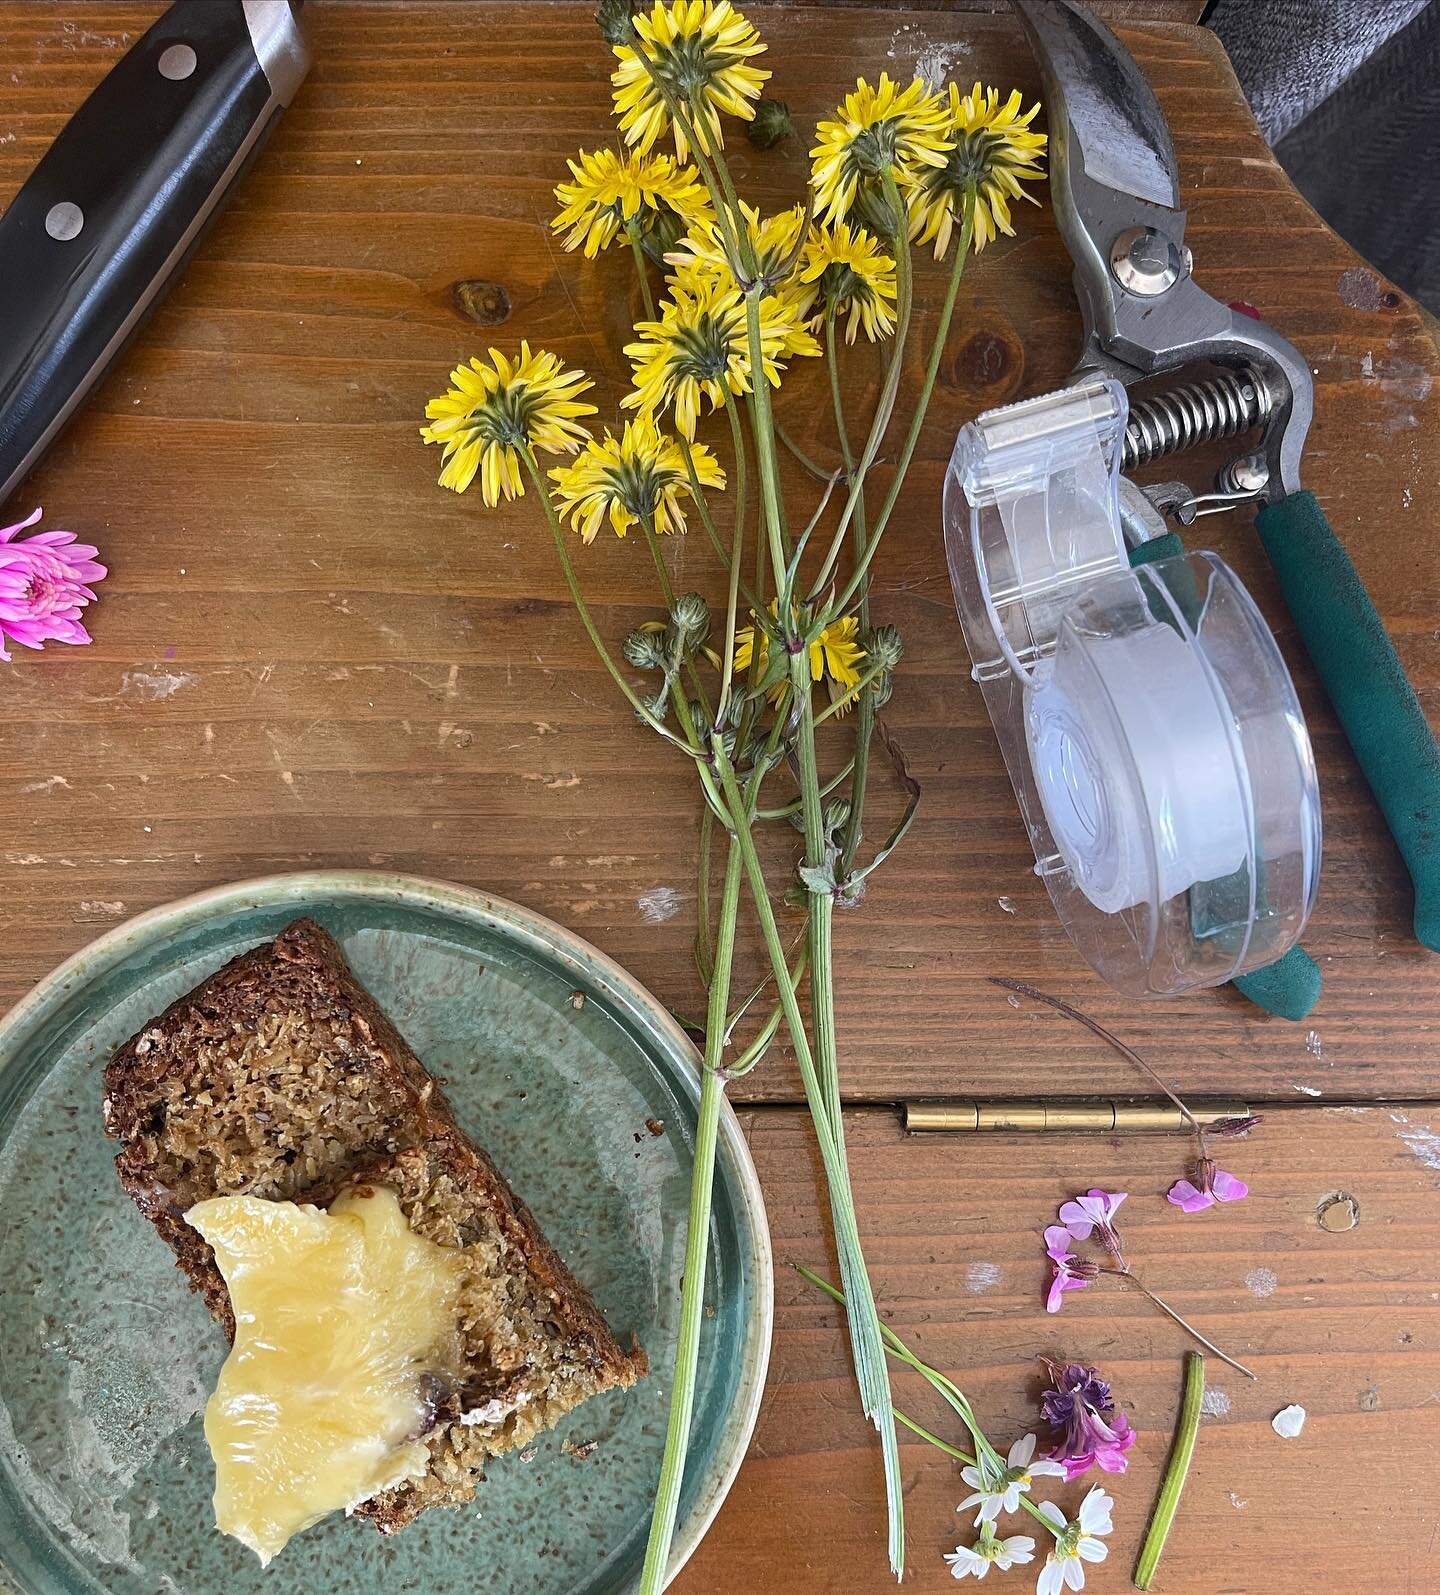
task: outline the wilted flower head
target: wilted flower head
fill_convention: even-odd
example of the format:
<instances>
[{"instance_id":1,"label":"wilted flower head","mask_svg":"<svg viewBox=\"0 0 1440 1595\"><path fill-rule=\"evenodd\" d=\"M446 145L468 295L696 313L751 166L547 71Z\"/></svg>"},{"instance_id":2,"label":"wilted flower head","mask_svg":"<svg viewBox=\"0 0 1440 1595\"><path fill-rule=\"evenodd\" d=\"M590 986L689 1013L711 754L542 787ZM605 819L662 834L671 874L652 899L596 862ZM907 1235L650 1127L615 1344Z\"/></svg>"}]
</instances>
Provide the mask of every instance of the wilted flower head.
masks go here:
<instances>
[{"instance_id":1,"label":"wilted flower head","mask_svg":"<svg viewBox=\"0 0 1440 1595\"><path fill-rule=\"evenodd\" d=\"M949 84L944 121L947 154L942 162L913 168L906 186L911 238L921 244L934 242L937 260L947 254L953 230L962 223L968 208L972 211L972 247L977 254L999 233L1013 235L1009 205L1012 199L1034 200L1021 183L1041 179L1046 136L1029 128L1039 109L1038 103L1023 113L1021 95L1015 90L1001 106L998 90L976 83L969 94L962 96L956 84Z\"/></svg>"},{"instance_id":2,"label":"wilted flower head","mask_svg":"<svg viewBox=\"0 0 1440 1595\"><path fill-rule=\"evenodd\" d=\"M858 201L870 201L868 209L873 212L882 174L891 173L899 183L908 183L920 168L942 168L949 147L943 101L918 77L903 89L882 72L878 88L861 79L830 119L819 122L812 151L813 212L829 223L847 219ZM868 217L886 231L890 229L882 210Z\"/></svg>"},{"instance_id":3,"label":"wilted flower head","mask_svg":"<svg viewBox=\"0 0 1440 1595\"><path fill-rule=\"evenodd\" d=\"M656 415L673 405L676 426L687 439L693 439L702 399L707 399L712 410L724 407L730 395L748 393L753 382L744 299L733 283L727 284L716 273L673 279L669 298L661 303L659 320L636 323L637 340L624 347L634 369L635 389L621 401L623 406ZM768 296L759 303L763 378L778 387L790 321L774 296Z\"/></svg>"},{"instance_id":4,"label":"wilted flower head","mask_svg":"<svg viewBox=\"0 0 1440 1595\"><path fill-rule=\"evenodd\" d=\"M515 360L491 348L487 363L475 358L451 372L449 391L426 404L430 424L419 429L424 442L444 445L440 485L463 493L480 472L483 503L494 508L502 494L509 500L523 496L522 457L525 451L539 450L554 454L571 454L590 436L576 418L595 413L596 407L577 398L594 385L581 370L567 370L557 356L543 350L532 353L524 341Z\"/></svg>"},{"instance_id":5,"label":"wilted flower head","mask_svg":"<svg viewBox=\"0 0 1440 1595\"><path fill-rule=\"evenodd\" d=\"M568 251L583 246L586 257L593 258L616 239L622 229L634 229L643 242L658 237L665 248L680 232L714 218L707 190L694 168L677 162L670 155L648 155L602 149L567 160L573 181L558 183L553 192L562 207L550 224L555 231L565 233L564 245Z\"/></svg>"},{"instance_id":6,"label":"wilted flower head","mask_svg":"<svg viewBox=\"0 0 1440 1595\"><path fill-rule=\"evenodd\" d=\"M895 306L897 293L895 260L883 252L876 238L865 229L842 221L831 227L818 223L807 238L799 274L801 281L812 285L816 300L812 324L820 325L827 316L841 318L848 311L846 341L852 344L860 330L873 342L891 335L895 329Z\"/></svg>"},{"instance_id":7,"label":"wilted flower head","mask_svg":"<svg viewBox=\"0 0 1440 1595\"><path fill-rule=\"evenodd\" d=\"M670 613L671 623L685 642L692 647L699 643L708 634L710 623L709 606L699 593L690 592L681 595L676 599Z\"/></svg>"},{"instance_id":8,"label":"wilted flower head","mask_svg":"<svg viewBox=\"0 0 1440 1595\"><path fill-rule=\"evenodd\" d=\"M601 0L595 15L596 23L603 37L614 46L629 43L634 37L633 13L635 8L634 0Z\"/></svg>"},{"instance_id":9,"label":"wilted flower head","mask_svg":"<svg viewBox=\"0 0 1440 1595\"><path fill-rule=\"evenodd\" d=\"M1097 1465L1106 1472L1123 1473L1128 1466L1125 1454L1137 1438L1125 1414L1116 1414L1110 1386L1094 1368L1076 1363L1058 1364L1044 1358L1053 1385L1041 1397L1042 1415L1061 1438L1048 1454L1051 1460L1064 1466L1066 1479L1073 1480Z\"/></svg>"},{"instance_id":10,"label":"wilted flower head","mask_svg":"<svg viewBox=\"0 0 1440 1595\"><path fill-rule=\"evenodd\" d=\"M633 17L634 39L613 46L619 64L612 76L614 108L627 141L646 152L667 129L672 129L678 158L685 161L689 152L688 138L666 103L666 94L679 103L708 151L723 145L720 112L748 121L769 73L750 64L766 48L747 19L726 0L657 0L652 10Z\"/></svg>"},{"instance_id":11,"label":"wilted flower head","mask_svg":"<svg viewBox=\"0 0 1440 1595\"><path fill-rule=\"evenodd\" d=\"M636 669L649 670L662 669L666 663L664 644L664 629L656 622L656 629L636 628L627 635L622 646L623 657Z\"/></svg>"},{"instance_id":12,"label":"wilted flower head","mask_svg":"<svg viewBox=\"0 0 1440 1595\"><path fill-rule=\"evenodd\" d=\"M624 537L632 524L648 522L654 531L664 534L686 530L685 501L693 496L684 456L675 439L660 432L652 417L644 414L626 423L619 440L607 428L601 440L590 439L574 462L550 470L553 498L586 544L592 542L606 516L617 536ZM690 455L700 484L723 490L726 478L714 456L704 444L694 444Z\"/></svg>"},{"instance_id":13,"label":"wilted flower head","mask_svg":"<svg viewBox=\"0 0 1440 1595\"><path fill-rule=\"evenodd\" d=\"M97 597L90 584L105 578L107 568L96 561L97 548L77 542L74 533L54 529L17 541L17 534L36 524L44 513L38 507L25 521L0 529L0 660L9 661L12 656L5 648L6 638L39 651L47 640L86 645L92 639L80 619L81 611Z\"/></svg>"}]
</instances>

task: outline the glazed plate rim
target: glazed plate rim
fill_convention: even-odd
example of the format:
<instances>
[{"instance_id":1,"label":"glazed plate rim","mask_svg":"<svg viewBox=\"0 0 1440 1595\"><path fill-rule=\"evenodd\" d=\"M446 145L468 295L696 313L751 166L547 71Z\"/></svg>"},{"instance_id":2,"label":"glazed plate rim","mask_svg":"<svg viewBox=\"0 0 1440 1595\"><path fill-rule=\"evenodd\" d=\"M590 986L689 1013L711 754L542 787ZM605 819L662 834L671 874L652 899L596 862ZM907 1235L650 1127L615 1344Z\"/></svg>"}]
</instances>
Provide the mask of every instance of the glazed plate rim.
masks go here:
<instances>
[{"instance_id":1,"label":"glazed plate rim","mask_svg":"<svg viewBox=\"0 0 1440 1595\"><path fill-rule=\"evenodd\" d=\"M626 969L592 943L544 915L495 894L446 881L383 870L331 869L273 873L204 889L153 907L110 928L66 959L0 1017L0 1075L12 1065L50 1018L73 994L119 966L149 940L232 911L328 896L361 900L381 898L422 911L446 913L515 939L526 952L546 955L585 972L671 1062L690 1099L699 1108L700 1054L668 1009ZM734 1175L738 1227L754 1258L756 1310L749 1315L740 1382L717 1452L686 1522L677 1526L665 1581L671 1583L696 1550L727 1496L746 1455L761 1408L772 1342L774 1305L773 1251L763 1195L753 1160L731 1103L722 1096L718 1131L724 1158ZM10 1587L0 1570L0 1592Z\"/></svg>"}]
</instances>

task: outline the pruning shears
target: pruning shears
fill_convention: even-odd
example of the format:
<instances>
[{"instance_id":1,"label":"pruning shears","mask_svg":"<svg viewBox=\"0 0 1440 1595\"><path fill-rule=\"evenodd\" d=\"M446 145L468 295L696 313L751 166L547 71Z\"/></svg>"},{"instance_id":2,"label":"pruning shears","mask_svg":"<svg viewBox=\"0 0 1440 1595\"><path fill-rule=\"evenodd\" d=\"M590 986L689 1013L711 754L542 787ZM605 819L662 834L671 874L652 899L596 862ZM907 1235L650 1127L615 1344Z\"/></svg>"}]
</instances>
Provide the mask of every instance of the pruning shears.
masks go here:
<instances>
[{"instance_id":1,"label":"pruning shears","mask_svg":"<svg viewBox=\"0 0 1440 1595\"><path fill-rule=\"evenodd\" d=\"M1013 0L1041 69L1049 118L1052 204L1060 232L1075 263L1074 282L1085 331L1073 381L1104 375L1129 386L1207 366L1194 381L1152 389L1131 402L1123 444L1124 471L1214 440L1240 439L1241 451L1222 468L1212 491L1193 492L1184 483L1121 484L1121 518L1132 567L1181 552L1166 517L1186 527L1199 516L1253 503L1258 509L1256 524L1288 609L1413 879L1417 941L1440 951L1440 748L1374 606L1313 493L1302 488L1300 465L1314 405L1311 372L1297 349L1266 323L1207 294L1193 279L1173 142L1155 94L1128 52L1111 31L1074 0Z\"/></svg>"}]
</instances>

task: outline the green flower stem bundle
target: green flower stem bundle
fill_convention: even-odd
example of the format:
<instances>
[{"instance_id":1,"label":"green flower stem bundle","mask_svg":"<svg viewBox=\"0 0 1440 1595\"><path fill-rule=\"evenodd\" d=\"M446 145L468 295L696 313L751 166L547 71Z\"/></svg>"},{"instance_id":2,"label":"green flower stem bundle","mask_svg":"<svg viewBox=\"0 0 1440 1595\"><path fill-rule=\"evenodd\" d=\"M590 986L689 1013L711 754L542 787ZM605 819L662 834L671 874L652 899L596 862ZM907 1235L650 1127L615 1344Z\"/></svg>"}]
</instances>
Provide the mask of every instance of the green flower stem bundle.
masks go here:
<instances>
[{"instance_id":1,"label":"green flower stem bundle","mask_svg":"<svg viewBox=\"0 0 1440 1595\"><path fill-rule=\"evenodd\" d=\"M884 1338L865 1261L846 1161L835 1006L833 916L860 903L866 879L906 834L920 791L879 718L903 652L898 631L871 620L870 577L915 452L969 254L1011 227L1010 205L1039 174L1044 142L1016 93L863 80L817 131L809 189L798 204L767 217L740 196L725 150L722 119L761 120L763 148L788 136L785 107L762 98L764 42L728 0L672 0L635 15L626 0L606 0L597 19L616 56L613 99L623 147L580 153L557 188L556 231L592 259L616 245L634 267L643 314L623 352L633 371L621 431L590 432L592 381L543 349L471 359L429 405L422 438L443 448L441 485L463 492L476 482L488 507L536 491L581 625L638 721L691 764L701 800L696 965L707 994L700 1100L673 1392L641 1591L653 1595L664 1585L681 1491L695 1389L718 1122L727 1083L754 1068L783 1029L800 1068L823 1166L861 1405L880 1433L887 1486L891 1567L903 1571L904 1531L897 1433ZM659 613L612 648L588 607L574 554L608 530L621 538L638 528L655 576ZM774 413L788 369L807 358L825 362L839 465L830 471L798 451ZM907 340L916 329L913 242L954 256L921 380L900 430ZM715 600L674 590L664 546L697 518L725 576ZM840 370L841 353L859 338L892 345L860 435L851 434ZM903 817L861 863L871 758L878 740L907 798ZM738 1002L731 985L741 913L758 928L771 969L766 983ZM771 881L756 837L761 826L791 824L804 844L790 880ZM804 465L811 501L799 505L780 466L786 449ZM786 937L773 904L779 894L804 908L803 938ZM868 490L869 473L886 452L896 465L884 495Z\"/></svg>"}]
</instances>

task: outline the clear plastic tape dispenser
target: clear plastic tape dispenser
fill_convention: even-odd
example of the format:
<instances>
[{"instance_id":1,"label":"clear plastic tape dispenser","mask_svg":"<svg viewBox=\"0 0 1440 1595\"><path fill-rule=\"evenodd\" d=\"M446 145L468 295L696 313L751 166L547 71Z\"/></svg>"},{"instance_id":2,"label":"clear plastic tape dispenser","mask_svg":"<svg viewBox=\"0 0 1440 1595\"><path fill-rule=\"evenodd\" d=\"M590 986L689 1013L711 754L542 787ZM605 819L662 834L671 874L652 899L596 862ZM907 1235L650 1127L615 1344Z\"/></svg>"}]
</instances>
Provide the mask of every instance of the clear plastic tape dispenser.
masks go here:
<instances>
[{"instance_id":1,"label":"clear plastic tape dispenser","mask_svg":"<svg viewBox=\"0 0 1440 1595\"><path fill-rule=\"evenodd\" d=\"M1268 626L1234 572L1213 552L1182 555L1131 568L1121 524L1118 486L1128 399L1119 382L1097 377L1078 386L984 414L961 430L947 475L944 514L950 573L967 645L1044 878L1061 920L1082 954L1115 988L1135 996L1169 995L1222 982L1277 960L1297 941L1313 904L1319 871L1321 828L1318 789L1309 738L1294 687Z\"/></svg>"}]
</instances>

